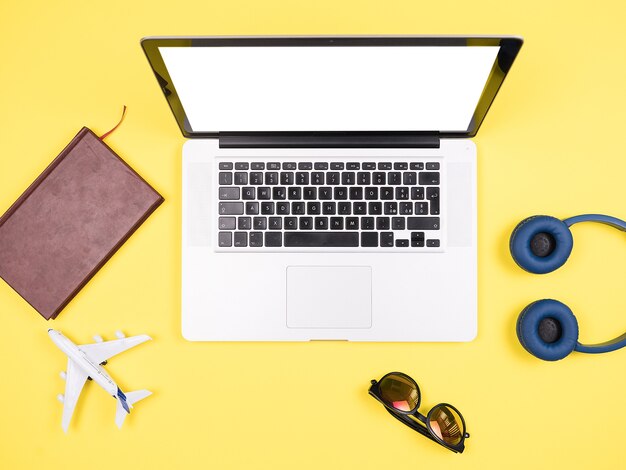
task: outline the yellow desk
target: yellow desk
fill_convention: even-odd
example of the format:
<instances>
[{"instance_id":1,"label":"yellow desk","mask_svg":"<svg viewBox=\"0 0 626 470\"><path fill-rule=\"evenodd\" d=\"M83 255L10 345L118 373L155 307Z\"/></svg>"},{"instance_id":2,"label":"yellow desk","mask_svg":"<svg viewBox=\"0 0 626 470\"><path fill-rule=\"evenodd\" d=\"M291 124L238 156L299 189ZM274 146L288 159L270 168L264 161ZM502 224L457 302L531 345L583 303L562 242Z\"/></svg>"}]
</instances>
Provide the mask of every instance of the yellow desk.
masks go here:
<instances>
[{"instance_id":1,"label":"yellow desk","mask_svg":"<svg viewBox=\"0 0 626 470\"><path fill-rule=\"evenodd\" d=\"M101 133L115 124L123 103L130 108L124 124L107 141L167 199L52 324L47 323L2 281L0 285L0 363L3 377L0 395L0 468L291 468L458 468L471 469L584 468L623 468L626 413L626 350L598 356L575 354L558 363L544 363L528 355L517 342L514 329L518 312L532 300L550 296L566 302L578 316L583 342L612 339L626 329L626 240L623 233L593 223L574 227L575 249L566 267L546 276L529 275L517 268L508 253L508 237L516 222L537 212L563 217L594 211L625 218L626 124L626 4L622 1L387 1L228 2L78 1L27 2L4 0L0 3L0 213L5 210L84 124ZM477 137L479 182L479 330L477 340L464 344L353 344L349 343L237 344L188 343L180 335L180 194L182 138L140 48L139 39L145 35L378 34L520 34L526 43ZM95 333L110 339L118 327L128 334L149 333L155 340L113 359L107 368L123 389L149 388L155 394L138 404L121 431L114 426L114 401L92 383L86 385L68 435L61 432L61 406L55 398L65 387L58 375L67 362L46 335L48 327L56 327L78 342L88 342ZM450 453L395 421L366 393L370 380L394 369L416 377L422 389L424 409L446 400L463 411L471 436L462 455Z\"/></svg>"}]
</instances>

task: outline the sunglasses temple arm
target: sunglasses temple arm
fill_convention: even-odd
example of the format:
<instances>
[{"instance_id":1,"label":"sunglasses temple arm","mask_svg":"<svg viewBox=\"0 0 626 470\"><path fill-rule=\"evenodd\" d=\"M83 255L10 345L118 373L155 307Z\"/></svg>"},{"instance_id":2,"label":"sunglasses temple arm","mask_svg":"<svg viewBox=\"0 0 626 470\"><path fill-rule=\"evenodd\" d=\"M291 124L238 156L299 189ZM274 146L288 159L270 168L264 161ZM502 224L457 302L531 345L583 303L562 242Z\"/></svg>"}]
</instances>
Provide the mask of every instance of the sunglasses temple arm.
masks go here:
<instances>
[{"instance_id":1,"label":"sunglasses temple arm","mask_svg":"<svg viewBox=\"0 0 626 470\"><path fill-rule=\"evenodd\" d=\"M404 415L397 414L390 410L386 408L387 411L394 417L412 429L416 431L431 440L439 444L439 443L428 431L425 427L413 421L409 418Z\"/></svg>"}]
</instances>

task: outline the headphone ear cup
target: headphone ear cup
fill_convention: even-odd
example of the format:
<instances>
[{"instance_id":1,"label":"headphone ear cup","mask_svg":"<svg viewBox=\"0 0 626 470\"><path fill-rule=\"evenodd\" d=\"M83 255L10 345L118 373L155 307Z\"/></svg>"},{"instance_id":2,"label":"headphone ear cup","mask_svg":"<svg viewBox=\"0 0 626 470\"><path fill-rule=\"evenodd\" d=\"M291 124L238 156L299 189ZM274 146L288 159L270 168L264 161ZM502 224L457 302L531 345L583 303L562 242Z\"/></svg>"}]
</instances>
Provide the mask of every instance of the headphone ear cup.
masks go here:
<instances>
[{"instance_id":1,"label":"headphone ear cup","mask_svg":"<svg viewBox=\"0 0 626 470\"><path fill-rule=\"evenodd\" d=\"M556 270L566 262L573 248L573 238L568 226L562 221L556 218L548 216L532 216L519 223L512 233L510 240L510 252L516 263L523 269L531 273L544 274Z\"/></svg>"},{"instance_id":2,"label":"headphone ear cup","mask_svg":"<svg viewBox=\"0 0 626 470\"><path fill-rule=\"evenodd\" d=\"M578 339L578 326L576 318L569 307L558 301L550 299L544 299L532 303L525 308L520 314L517 321L517 336L523 347L531 354L538 358L548 361L556 361L562 359L571 353L576 347Z\"/></svg>"}]
</instances>

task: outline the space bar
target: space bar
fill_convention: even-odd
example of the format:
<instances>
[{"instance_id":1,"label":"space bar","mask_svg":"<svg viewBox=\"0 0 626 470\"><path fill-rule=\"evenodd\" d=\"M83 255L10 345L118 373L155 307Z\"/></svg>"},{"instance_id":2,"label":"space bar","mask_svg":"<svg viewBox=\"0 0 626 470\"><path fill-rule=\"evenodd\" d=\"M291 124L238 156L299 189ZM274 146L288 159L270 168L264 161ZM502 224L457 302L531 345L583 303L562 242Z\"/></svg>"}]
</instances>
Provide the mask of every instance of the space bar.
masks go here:
<instances>
[{"instance_id":1,"label":"space bar","mask_svg":"<svg viewBox=\"0 0 626 470\"><path fill-rule=\"evenodd\" d=\"M358 232L284 232L284 246L289 247L359 247L359 239Z\"/></svg>"}]
</instances>

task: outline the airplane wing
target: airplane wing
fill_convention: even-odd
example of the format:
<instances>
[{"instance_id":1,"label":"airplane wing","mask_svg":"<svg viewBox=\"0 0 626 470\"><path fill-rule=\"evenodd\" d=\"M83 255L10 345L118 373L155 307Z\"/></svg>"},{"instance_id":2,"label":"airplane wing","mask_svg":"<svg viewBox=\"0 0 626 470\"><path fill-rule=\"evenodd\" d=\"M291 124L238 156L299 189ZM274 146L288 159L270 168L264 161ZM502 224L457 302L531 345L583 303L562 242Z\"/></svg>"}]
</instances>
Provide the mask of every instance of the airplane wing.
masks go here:
<instances>
[{"instance_id":1,"label":"airplane wing","mask_svg":"<svg viewBox=\"0 0 626 470\"><path fill-rule=\"evenodd\" d=\"M64 432L67 432L75 407L84 385L88 377L72 360L68 358L68 363L66 375L66 384L65 393L63 399L63 407L62 425Z\"/></svg>"},{"instance_id":2,"label":"airplane wing","mask_svg":"<svg viewBox=\"0 0 626 470\"><path fill-rule=\"evenodd\" d=\"M79 345L78 348L85 352L93 361L99 364L120 353L151 339L148 335L139 335L137 336L97 343Z\"/></svg>"}]
</instances>

